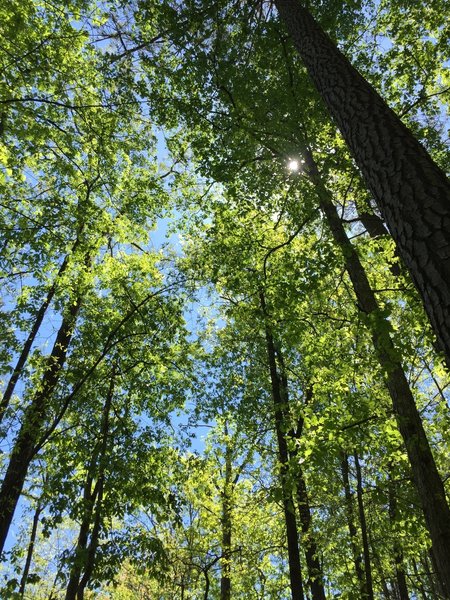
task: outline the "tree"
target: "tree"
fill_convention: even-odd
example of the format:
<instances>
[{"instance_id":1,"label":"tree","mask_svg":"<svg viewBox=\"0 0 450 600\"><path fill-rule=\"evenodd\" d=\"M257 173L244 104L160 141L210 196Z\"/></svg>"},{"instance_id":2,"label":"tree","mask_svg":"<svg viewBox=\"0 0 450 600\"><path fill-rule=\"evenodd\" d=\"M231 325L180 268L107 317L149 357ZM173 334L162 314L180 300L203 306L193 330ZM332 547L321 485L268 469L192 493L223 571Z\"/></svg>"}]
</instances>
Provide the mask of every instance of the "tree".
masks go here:
<instances>
[{"instance_id":1,"label":"tree","mask_svg":"<svg viewBox=\"0 0 450 600\"><path fill-rule=\"evenodd\" d=\"M450 289L449 240L450 183L444 174L399 119L370 85L350 64L344 56L333 44L299 0L276 0L276 5L313 81L336 122L379 206L424 303L425 308L446 356L450 361ZM449 570L442 564L441 569Z\"/></svg>"}]
</instances>

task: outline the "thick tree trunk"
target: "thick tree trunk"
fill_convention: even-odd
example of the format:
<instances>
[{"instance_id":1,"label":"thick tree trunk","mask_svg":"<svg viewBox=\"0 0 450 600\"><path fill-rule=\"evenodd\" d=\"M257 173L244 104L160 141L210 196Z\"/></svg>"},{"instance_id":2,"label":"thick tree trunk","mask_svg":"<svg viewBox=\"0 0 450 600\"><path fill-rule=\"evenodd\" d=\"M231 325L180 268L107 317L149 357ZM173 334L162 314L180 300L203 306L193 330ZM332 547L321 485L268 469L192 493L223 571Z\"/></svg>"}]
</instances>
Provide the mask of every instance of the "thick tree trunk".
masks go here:
<instances>
[{"instance_id":1,"label":"thick tree trunk","mask_svg":"<svg viewBox=\"0 0 450 600\"><path fill-rule=\"evenodd\" d=\"M357 530L355 523L354 514L352 494L350 486L349 475L348 457L346 453L343 453L341 464L341 471L343 480L345 497L345 504L347 524L349 529L350 541L356 573L359 585L359 589L362 599L366 590L364 574L362 566L362 557L359 548Z\"/></svg>"},{"instance_id":2,"label":"thick tree trunk","mask_svg":"<svg viewBox=\"0 0 450 600\"><path fill-rule=\"evenodd\" d=\"M358 455L355 451L354 457L356 470L357 490L357 497L359 517L363 544L364 569L365 573L365 590L363 598L370 600L374 600L373 583L368 535L363 498L363 489L361 469Z\"/></svg>"},{"instance_id":3,"label":"thick tree trunk","mask_svg":"<svg viewBox=\"0 0 450 600\"><path fill-rule=\"evenodd\" d=\"M47 419L48 401L56 386L65 362L75 323L81 304L81 299L79 298L74 302L69 303L68 313L64 317L55 340L52 351L47 360L47 366L43 376L41 385L24 413L22 424L14 444L6 474L0 492L0 554L3 549L17 504L24 485L29 466L35 455L37 445L41 437L42 431Z\"/></svg>"},{"instance_id":4,"label":"thick tree trunk","mask_svg":"<svg viewBox=\"0 0 450 600\"><path fill-rule=\"evenodd\" d=\"M319 200L320 207L324 213L336 245L341 249L346 269L352 283L361 313L365 315L366 323L371 333L375 351L380 365L383 370L398 426L406 448L415 484L432 542L440 577L450 598L450 510L446 499L445 490L430 448L417 407L402 366L401 360L389 334L389 321L380 312L378 304L358 255L348 238L333 202L331 195L323 183L312 155L309 151L305 150L304 157L310 178L315 185Z\"/></svg>"},{"instance_id":5,"label":"thick tree trunk","mask_svg":"<svg viewBox=\"0 0 450 600\"><path fill-rule=\"evenodd\" d=\"M291 491L288 484L289 455L285 432L284 408L285 404L281 387L280 377L277 369L275 344L267 322L267 316L264 296L261 292L260 297L262 311L266 320L265 329L267 351L274 407L276 432L280 465L280 474L283 499L283 506L287 537L289 572L292 600L304 600L303 583L299 547L299 540L293 500Z\"/></svg>"},{"instance_id":6,"label":"thick tree trunk","mask_svg":"<svg viewBox=\"0 0 450 600\"><path fill-rule=\"evenodd\" d=\"M30 540L28 545L26 561L24 567L20 583L19 593L20 597L24 597L26 585L29 574L32 559L34 550L40 516L43 509L43 506L38 502L34 513L31 532L30 536Z\"/></svg>"},{"instance_id":7,"label":"thick tree trunk","mask_svg":"<svg viewBox=\"0 0 450 600\"><path fill-rule=\"evenodd\" d=\"M450 182L411 133L372 87L353 67L298 0L275 0L275 4L311 77L348 145L380 209L402 257L422 298L433 328L440 341L448 360L450 360ZM440 569L448 568L447 564L440 564Z\"/></svg>"}]
</instances>

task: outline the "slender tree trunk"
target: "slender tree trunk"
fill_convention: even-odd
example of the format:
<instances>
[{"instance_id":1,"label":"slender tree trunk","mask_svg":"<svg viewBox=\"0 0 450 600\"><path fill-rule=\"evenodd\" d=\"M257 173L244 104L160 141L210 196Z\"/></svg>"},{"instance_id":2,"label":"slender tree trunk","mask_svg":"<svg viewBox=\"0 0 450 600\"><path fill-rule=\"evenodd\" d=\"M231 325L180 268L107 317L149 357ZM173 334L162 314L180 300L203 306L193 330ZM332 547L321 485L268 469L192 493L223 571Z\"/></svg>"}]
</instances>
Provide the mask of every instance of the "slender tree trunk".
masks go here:
<instances>
[{"instance_id":1,"label":"slender tree trunk","mask_svg":"<svg viewBox=\"0 0 450 600\"><path fill-rule=\"evenodd\" d=\"M108 390L102 414L102 420L100 430L100 439L94 448L87 471L83 494L83 500L84 510L68 584L64 600L84 600L84 591L91 577L95 563L95 557L98 546L98 541L100 530L104 483L104 471L108 441L110 414L115 383L115 367L113 366ZM93 489L93 481L97 475L97 481ZM89 546L88 542L91 525L92 527Z\"/></svg>"},{"instance_id":2,"label":"slender tree trunk","mask_svg":"<svg viewBox=\"0 0 450 600\"><path fill-rule=\"evenodd\" d=\"M49 399L55 388L64 365L73 330L81 304L81 297L74 302L69 303L68 312L64 317L56 337L52 351L47 360L47 366L43 376L41 385L24 413L22 425L16 438L4 480L0 492L0 553L2 552L8 533L18 500L22 491L29 466L35 455L36 449L46 422Z\"/></svg>"},{"instance_id":3,"label":"slender tree trunk","mask_svg":"<svg viewBox=\"0 0 450 600\"><path fill-rule=\"evenodd\" d=\"M418 570L417 564L415 560L416 559L412 559L412 563L415 576L417 584L416 583L415 589L420 593L422 600L429 600L429 599L425 590L421 575Z\"/></svg>"},{"instance_id":4,"label":"slender tree trunk","mask_svg":"<svg viewBox=\"0 0 450 600\"><path fill-rule=\"evenodd\" d=\"M297 481L297 500L303 536L303 543L305 547L305 554L308 572L310 589L313 600L326 600L325 592L323 584L323 571L318 556L317 546L312 529L312 522L311 513L305 479L301 467L299 466L296 479Z\"/></svg>"},{"instance_id":5,"label":"slender tree trunk","mask_svg":"<svg viewBox=\"0 0 450 600\"><path fill-rule=\"evenodd\" d=\"M356 575L358 580L361 597L364 598L365 590L366 588L364 574L362 566L362 557L359 551L358 536L354 516L353 501L349 478L349 472L348 457L346 453L343 453L341 465L341 469L343 480L345 497L347 524L349 529L350 541L355 568Z\"/></svg>"},{"instance_id":6,"label":"slender tree trunk","mask_svg":"<svg viewBox=\"0 0 450 600\"><path fill-rule=\"evenodd\" d=\"M28 545L26 561L24 567L20 583L19 594L22 598L24 597L25 589L29 573L33 555L37 533L38 526L41 513L44 507L38 502L34 513L31 532L30 536L30 540Z\"/></svg>"},{"instance_id":7,"label":"slender tree trunk","mask_svg":"<svg viewBox=\"0 0 450 600\"><path fill-rule=\"evenodd\" d=\"M449 361L450 359L450 183L441 169L435 164L426 151L372 87L353 67L298 0L275 0L275 4L312 79L348 145L379 207L422 298L431 323ZM449 572L448 562L439 560L440 569Z\"/></svg>"},{"instance_id":8,"label":"slender tree trunk","mask_svg":"<svg viewBox=\"0 0 450 600\"><path fill-rule=\"evenodd\" d=\"M231 566L230 562L231 556L232 526L232 509L231 504L232 500L231 496L232 490L232 450L228 442L227 443L225 454L225 478L224 487L222 495L222 517L221 521L222 531L222 550L221 571L220 594L220 600L230 600L231 596L231 581L230 577L231 571Z\"/></svg>"},{"instance_id":9,"label":"slender tree trunk","mask_svg":"<svg viewBox=\"0 0 450 600\"><path fill-rule=\"evenodd\" d=\"M357 497L359 517L361 529L363 546L364 567L365 575L365 593L364 597L368 600L374 600L373 583L372 572L370 558L370 552L367 527L363 498L363 487L361 469L358 455L355 451L354 457L356 470L357 486Z\"/></svg>"},{"instance_id":10,"label":"slender tree trunk","mask_svg":"<svg viewBox=\"0 0 450 600\"><path fill-rule=\"evenodd\" d=\"M371 333L376 355L385 375L386 383L392 402L398 426L405 445L412 471L413 477L432 542L439 572L448 596L450 588L450 510L446 499L445 490L430 448L417 407L402 366L399 354L393 343L389 333L390 322L380 312L376 298L357 253L349 240L332 200L331 194L323 184L312 154L306 149L304 156L311 180L316 185L320 206L325 215L333 237L342 252L346 268L354 289L359 308Z\"/></svg>"},{"instance_id":11,"label":"slender tree trunk","mask_svg":"<svg viewBox=\"0 0 450 600\"><path fill-rule=\"evenodd\" d=\"M98 493L96 503L96 507L93 526L90 539L86 560L84 573L79 582L77 590L77 600L84 600L84 591L91 578L95 564L95 559L97 550L101 525L102 508L104 484L104 475L101 474L98 481Z\"/></svg>"},{"instance_id":12,"label":"slender tree trunk","mask_svg":"<svg viewBox=\"0 0 450 600\"><path fill-rule=\"evenodd\" d=\"M395 490L394 482L392 478L391 467L390 465L389 468L388 497L389 505L389 518L394 538L393 551L396 573L396 581L399 600L409 600L409 595L407 587L405 572L403 566L403 553L400 545L396 537L395 527L395 523L397 516L397 500Z\"/></svg>"},{"instance_id":13,"label":"slender tree trunk","mask_svg":"<svg viewBox=\"0 0 450 600\"><path fill-rule=\"evenodd\" d=\"M46 312L55 294L58 282L65 271L68 263L68 257L66 256L52 285L48 291L44 301L36 314L32 327L24 344L20 355L15 366L7 385L0 404L0 423L1 423L11 400L15 387L30 353L32 345L41 326Z\"/></svg>"},{"instance_id":14,"label":"slender tree trunk","mask_svg":"<svg viewBox=\"0 0 450 600\"><path fill-rule=\"evenodd\" d=\"M386 577L385 576L379 554L378 553L373 542L373 538L369 529L368 533L369 535L369 540L372 557L375 568L378 573L380 580L383 592L383 596L388 600L397 600L394 588L392 593L388 586Z\"/></svg>"},{"instance_id":15,"label":"slender tree trunk","mask_svg":"<svg viewBox=\"0 0 450 600\"><path fill-rule=\"evenodd\" d=\"M303 584L300 557L297 526L291 490L288 485L289 453L285 434L283 430L285 426L284 413L284 401L279 374L277 369L275 345L267 321L267 314L264 296L261 292L260 297L262 311L265 319L265 325L266 341L274 407L276 432L280 465L280 474L283 499L283 506L287 537L289 570L292 600L304 600Z\"/></svg>"}]
</instances>

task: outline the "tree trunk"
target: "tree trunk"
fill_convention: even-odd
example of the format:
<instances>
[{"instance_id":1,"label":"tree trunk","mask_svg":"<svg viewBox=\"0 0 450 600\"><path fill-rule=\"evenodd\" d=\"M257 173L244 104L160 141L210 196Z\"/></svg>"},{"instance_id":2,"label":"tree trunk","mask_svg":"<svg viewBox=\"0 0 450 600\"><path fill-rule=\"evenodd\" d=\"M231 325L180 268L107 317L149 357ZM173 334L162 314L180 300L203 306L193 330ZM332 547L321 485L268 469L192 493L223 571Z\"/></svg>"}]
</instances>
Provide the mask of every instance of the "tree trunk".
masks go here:
<instances>
[{"instance_id":1,"label":"tree trunk","mask_svg":"<svg viewBox=\"0 0 450 600\"><path fill-rule=\"evenodd\" d=\"M27 556L20 583L19 594L22 598L24 597L25 589L30 569L37 534L37 530L41 513L44 507L38 502L36 509L34 513L31 532L27 552Z\"/></svg>"},{"instance_id":2,"label":"tree trunk","mask_svg":"<svg viewBox=\"0 0 450 600\"><path fill-rule=\"evenodd\" d=\"M68 312L64 317L55 340L52 351L47 360L47 366L43 376L40 388L35 394L30 404L26 409L23 416L22 425L16 438L5 477L0 490L0 553L2 553L18 500L21 494L29 466L35 455L36 449L46 422L48 406L48 401L56 386L65 362L75 323L81 304L81 297L74 302L70 302Z\"/></svg>"},{"instance_id":3,"label":"tree trunk","mask_svg":"<svg viewBox=\"0 0 450 600\"><path fill-rule=\"evenodd\" d=\"M58 281L66 270L68 262L68 256L66 256L56 276L55 280L48 291L44 301L36 314L32 327L24 344L20 355L15 366L7 385L0 404L0 423L1 423L11 400L15 387L30 353L32 345L41 326L46 312L53 298L56 291Z\"/></svg>"},{"instance_id":4,"label":"tree trunk","mask_svg":"<svg viewBox=\"0 0 450 600\"><path fill-rule=\"evenodd\" d=\"M103 409L100 430L100 440L95 446L87 470L86 479L83 492L83 501L84 509L68 585L65 596L65 600L84 600L84 591L91 577L95 563L95 557L98 546L98 540L100 531L102 506L104 486L104 471L107 449L110 424L109 420L115 383L115 367L113 366L108 390ZM88 541L91 524L92 528L89 546ZM97 477L97 482L92 489L94 478Z\"/></svg>"},{"instance_id":5,"label":"tree trunk","mask_svg":"<svg viewBox=\"0 0 450 600\"><path fill-rule=\"evenodd\" d=\"M346 269L352 283L360 310L370 331L377 357L384 374L399 429L405 445L412 471L413 477L432 542L440 577L450 598L450 510L446 499L445 490L430 448L417 407L402 366L400 358L389 334L390 323L380 312L376 298L357 253L349 240L332 200L331 195L323 183L310 150L304 150L304 157L311 181L315 184L319 199L320 207L324 213L336 244L342 251Z\"/></svg>"},{"instance_id":6,"label":"tree trunk","mask_svg":"<svg viewBox=\"0 0 450 600\"><path fill-rule=\"evenodd\" d=\"M283 506L287 537L288 551L289 572L292 600L304 600L303 583L302 578L297 526L294 510L294 505L291 491L288 484L289 455L287 443L284 431L285 426L284 417L284 400L277 367L275 345L267 321L265 299L262 292L260 298L262 311L265 319L265 330L267 351L274 407L276 432L280 465L280 474L283 499Z\"/></svg>"},{"instance_id":7,"label":"tree trunk","mask_svg":"<svg viewBox=\"0 0 450 600\"><path fill-rule=\"evenodd\" d=\"M358 580L361 597L364 597L365 585L364 573L362 567L362 557L359 548L357 530L355 524L352 494L350 486L348 458L347 454L343 453L341 465L341 471L343 479L345 498L347 523L350 537L350 541L355 568L356 575Z\"/></svg>"},{"instance_id":8,"label":"tree trunk","mask_svg":"<svg viewBox=\"0 0 450 600\"><path fill-rule=\"evenodd\" d=\"M305 547L305 554L308 572L310 589L313 600L326 600L325 592L323 584L323 576L322 567L318 558L316 541L313 534L311 524L311 513L305 479L301 467L299 466L296 479L297 483L297 500L299 511L300 521L303 535L302 539Z\"/></svg>"},{"instance_id":9,"label":"tree trunk","mask_svg":"<svg viewBox=\"0 0 450 600\"><path fill-rule=\"evenodd\" d=\"M372 572L370 558L370 552L367 528L363 498L363 489L361 469L358 455L355 451L354 457L356 470L357 484L357 497L359 517L360 522L363 546L364 567L365 575L365 592L363 598L370 600L374 600L373 585Z\"/></svg>"},{"instance_id":10,"label":"tree trunk","mask_svg":"<svg viewBox=\"0 0 450 600\"><path fill-rule=\"evenodd\" d=\"M396 581L399 600L409 600L409 595L407 587L405 572L403 566L403 553L400 545L396 537L395 524L397 516L397 500L395 490L394 482L392 478L391 465L389 467L388 496L389 506L389 519L391 524L391 528L394 538L393 551L396 573Z\"/></svg>"},{"instance_id":11,"label":"tree trunk","mask_svg":"<svg viewBox=\"0 0 450 600\"><path fill-rule=\"evenodd\" d=\"M231 557L232 524L231 503L232 481L232 450L227 440L225 455L225 478L224 487L222 495L222 517L221 521L222 531L222 548L221 571L220 594L220 600L230 600L231 596L231 578L230 580L231 567L230 563Z\"/></svg>"},{"instance_id":12,"label":"tree trunk","mask_svg":"<svg viewBox=\"0 0 450 600\"><path fill-rule=\"evenodd\" d=\"M351 65L298 0L275 0L275 4L312 79L348 145L380 209L402 257L422 298L429 318L448 360L450 360L450 183L443 172L433 161L426 151L367 81ZM450 573L447 562L439 560L439 568Z\"/></svg>"}]
</instances>

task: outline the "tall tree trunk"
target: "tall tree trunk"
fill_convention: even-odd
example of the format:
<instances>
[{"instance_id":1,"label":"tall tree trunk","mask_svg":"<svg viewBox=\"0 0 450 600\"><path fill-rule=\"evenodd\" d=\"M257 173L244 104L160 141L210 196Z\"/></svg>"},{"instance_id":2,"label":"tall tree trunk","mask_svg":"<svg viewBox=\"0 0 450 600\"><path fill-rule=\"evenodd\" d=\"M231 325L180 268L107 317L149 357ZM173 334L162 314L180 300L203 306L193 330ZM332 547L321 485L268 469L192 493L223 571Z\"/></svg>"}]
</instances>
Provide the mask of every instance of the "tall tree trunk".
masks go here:
<instances>
[{"instance_id":1,"label":"tall tree trunk","mask_svg":"<svg viewBox=\"0 0 450 600\"><path fill-rule=\"evenodd\" d=\"M110 425L110 414L115 383L116 370L113 365L108 391L103 409L100 430L100 440L95 446L88 466L83 493L83 514L66 593L65 600L84 600L84 591L91 577L95 563L95 557L98 546L98 540L100 531L102 506L104 486L104 472L108 442L108 437ZM92 527L90 541L88 546L89 533ZM93 488L93 482L97 476L97 481Z\"/></svg>"},{"instance_id":2,"label":"tall tree trunk","mask_svg":"<svg viewBox=\"0 0 450 600\"><path fill-rule=\"evenodd\" d=\"M415 575L416 581L415 589L419 592L422 599L423 600L431 600L427 595L422 578L422 577L418 570L417 564L415 560L416 559L412 559L413 570Z\"/></svg>"},{"instance_id":3,"label":"tall tree trunk","mask_svg":"<svg viewBox=\"0 0 450 600\"><path fill-rule=\"evenodd\" d=\"M22 425L16 438L5 477L0 490L0 553L2 553L18 500L21 494L29 466L35 455L36 448L46 423L48 408L48 401L56 386L65 362L75 323L81 304L81 297L74 302L69 302L69 308L63 319L55 340L52 351L47 360L47 364L40 387L34 395L30 404L26 409L23 416Z\"/></svg>"},{"instance_id":4,"label":"tall tree trunk","mask_svg":"<svg viewBox=\"0 0 450 600\"><path fill-rule=\"evenodd\" d=\"M93 525L88 549L85 564L84 572L79 582L77 590L77 600L84 600L84 591L91 578L95 564L96 553L98 548L99 537L101 526L102 507L104 486L104 477L103 473L99 476L98 483L98 492L96 502L96 506Z\"/></svg>"},{"instance_id":5,"label":"tall tree trunk","mask_svg":"<svg viewBox=\"0 0 450 600\"><path fill-rule=\"evenodd\" d=\"M348 238L329 191L323 183L310 150L304 150L304 158L311 180L315 184L320 206L324 213L336 245L341 249L346 269L352 283L361 313L365 315L365 321L370 331L378 361L384 372L386 383L392 402L399 430L405 445L412 471L413 477L432 542L440 577L450 598L450 510L446 499L445 490L430 448L417 407L402 366L399 354L393 343L389 333L390 323L380 312L376 298L356 251Z\"/></svg>"},{"instance_id":6,"label":"tall tree trunk","mask_svg":"<svg viewBox=\"0 0 450 600\"><path fill-rule=\"evenodd\" d=\"M303 584L300 558L298 533L292 494L288 484L289 456L287 443L285 435L284 402L279 373L277 367L275 345L267 320L267 314L264 294L260 293L260 298L262 311L265 319L265 330L267 351L274 407L276 432L280 465L280 475L283 500L283 506L287 537L288 551L289 572L292 600L304 600Z\"/></svg>"},{"instance_id":7,"label":"tall tree trunk","mask_svg":"<svg viewBox=\"0 0 450 600\"><path fill-rule=\"evenodd\" d=\"M394 482L392 476L391 464L389 466L388 496L389 506L389 518L394 538L393 547L393 551L396 573L396 581L399 600L409 600L409 595L407 587L405 572L403 566L403 554L402 549L397 539L395 529L395 523L397 516L397 500Z\"/></svg>"},{"instance_id":8,"label":"tall tree trunk","mask_svg":"<svg viewBox=\"0 0 450 600\"><path fill-rule=\"evenodd\" d=\"M27 554L25 563L20 583L19 594L22 598L24 597L25 589L28 578L34 550L40 516L43 509L43 507L40 502L38 502L34 513L30 538L27 550Z\"/></svg>"},{"instance_id":9,"label":"tall tree trunk","mask_svg":"<svg viewBox=\"0 0 450 600\"><path fill-rule=\"evenodd\" d=\"M449 361L450 359L450 183L441 169L436 165L423 147L367 81L359 74L298 0L275 0L275 4L312 79L348 145L379 207L423 300L429 319ZM440 569L450 571L447 562L439 559Z\"/></svg>"},{"instance_id":10,"label":"tall tree trunk","mask_svg":"<svg viewBox=\"0 0 450 600\"><path fill-rule=\"evenodd\" d=\"M297 486L297 500L299 511L300 521L303 535L302 540L305 547L305 554L309 578L308 582L313 600L326 600L325 591L323 584L323 574L322 567L318 558L317 544L312 529L312 520L306 484L301 466L299 466L296 476Z\"/></svg>"},{"instance_id":11,"label":"tall tree trunk","mask_svg":"<svg viewBox=\"0 0 450 600\"><path fill-rule=\"evenodd\" d=\"M30 353L32 345L41 326L46 312L53 298L57 288L58 283L67 268L68 260L68 256L66 256L59 270L53 283L49 289L44 301L37 312L31 329L26 339L19 357L6 387L2 398L0 402L0 423L1 423L11 400L15 387L24 367Z\"/></svg>"},{"instance_id":12,"label":"tall tree trunk","mask_svg":"<svg viewBox=\"0 0 450 600\"><path fill-rule=\"evenodd\" d=\"M361 469L358 455L355 451L354 456L356 470L357 490L357 497L359 517L360 522L363 546L364 567L365 575L365 590L364 597L368 600L374 600L373 583L372 572L370 558L370 552L366 519L363 498L363 487Z\"/></svg>"},{"instance_id":13,"label":"tall tree trunk","mask_svg":"<svg viewBox=\"0 0 450 600\"><path fill-rule=\"evenodd\" d=\"M361 597L364 597L365 590L366 588L364 574L362 566L362 557L359 548L357 529L355 524L353 504L352 494L350 486L349 473L348 457L346 453L343 453L341 464L341 470L344 486L346 515L350 538L350 542L354 561L356 575L358 580Z\"/></svg>"},{"instance_id":14,"label":"tall tree trunk","mask_svg":"<svg viewBox=\"0 0 450 600\"><path fill-rule=\"evenodd\" d=\"M296 494L301 527L302 529L302 541L305 551L305 555L308 573L308 584L310 588L313 600L326 600L325 591L323 584L324 579L321 565L318 558L316 541L312 529L312 520L306 483L302 469L298 459L297 445L293 444L293 449L289 451L290 457L295 466ZM288 382L283 354L279 348L275 348L279 366L280 383L284 402L284 420L286 424L292 423L292 419L289 402L289 395ZM288 431L288 438L299 442L302 434L304 422L303 418L299 418L296 429L292 428ZM306 404L310 401L312 394L312 389L310 388L305 390Z\"/></svg>"},{"instance_id":15,"label":"tall tree trunk","mask_svg":"<svg viewBox=\"0 0 450 600\"><path fill-rule=\"evenodd\" d=\"M225 480L222 495L222 516L221 520L222 534L222 548L221 571L220 594L220 600L230 600L231 596L231 578L230 580L231 568L230 562L231 556L232 526L232 511L231 504L232 500L231 496L232 490L232 449L227 440L225 454Z\"/></svg>"}]
</instances>

